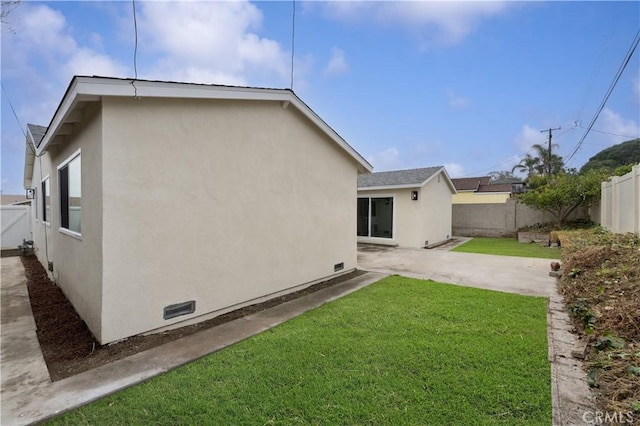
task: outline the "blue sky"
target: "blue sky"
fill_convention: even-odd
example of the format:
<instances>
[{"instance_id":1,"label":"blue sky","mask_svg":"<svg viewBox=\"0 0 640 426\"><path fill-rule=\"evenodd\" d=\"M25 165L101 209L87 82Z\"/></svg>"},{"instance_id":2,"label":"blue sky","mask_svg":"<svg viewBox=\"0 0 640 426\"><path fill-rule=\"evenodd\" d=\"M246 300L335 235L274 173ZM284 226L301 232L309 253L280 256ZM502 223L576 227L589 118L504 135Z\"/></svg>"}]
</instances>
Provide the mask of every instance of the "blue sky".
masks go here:
<instances>
[{"instance_id":1,"label":"blue sky","mask_svg":"<svg viewBox=\"0 0 640 426\"><path fill-rule=\"evenodd\" d=\"M528 152L533 143L546 143L545 128L563 127L553 135L560 154L567 158L583 135L622 62L640 26L640 2L512 2L311 2L296 2L294 73L293 90L350 144L374 165L376 171L444 165L453 177L482 175L494 170L508 170ZM45 2L23 1L9 16L2 28L2 112L2 193L23 193L24 141L22 129L28 122L47 126L73 74L133 77L134 26L131 2ZM271 87L290 87L292 2L137 2L136 9L138 32L138 78ZM579 168L593 155L608 146L640 136L640 52L636 51L590 134L568 165ZM7 101L11 101L22 125L18 125Z\"/></svg>"}]
</instances>

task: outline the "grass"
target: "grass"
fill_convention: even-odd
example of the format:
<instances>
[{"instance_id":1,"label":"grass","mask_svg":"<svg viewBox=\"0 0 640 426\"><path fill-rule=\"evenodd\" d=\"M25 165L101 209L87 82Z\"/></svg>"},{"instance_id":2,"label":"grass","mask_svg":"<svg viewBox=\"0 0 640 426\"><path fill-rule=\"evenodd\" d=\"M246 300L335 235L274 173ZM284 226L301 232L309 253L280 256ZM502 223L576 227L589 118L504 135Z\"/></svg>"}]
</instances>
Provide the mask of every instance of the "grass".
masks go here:
<instances>
[{"instance_id":1,"label":"grass","mask_svg":"<svg viewBox=\"0 0 640 426\"><path fill-rule=\"evenodd\" d=\"M538 258L559 259L561 254L560 249L554 248L544 247L536 243L519 243L515 238L490 238L484 237L482 238L474 238L467 242L453 249L452 251L459 252L497 255Z\"/></svg>"},{"instance_id":2,"label":"grass","mask_svg":"<svg viewBox=\"0 0 640 426\"><path fill-rule=\"evenodd\" d=\"M546 299L530 297L392 276L339 300L332 302L228 348L53 420L53 425L102 424L230 424L236 425L293 424L367 424L384 425L407 424L487 424L530 425L551 424L550 366L547 360Z\"/></svg>"}]
</instances>

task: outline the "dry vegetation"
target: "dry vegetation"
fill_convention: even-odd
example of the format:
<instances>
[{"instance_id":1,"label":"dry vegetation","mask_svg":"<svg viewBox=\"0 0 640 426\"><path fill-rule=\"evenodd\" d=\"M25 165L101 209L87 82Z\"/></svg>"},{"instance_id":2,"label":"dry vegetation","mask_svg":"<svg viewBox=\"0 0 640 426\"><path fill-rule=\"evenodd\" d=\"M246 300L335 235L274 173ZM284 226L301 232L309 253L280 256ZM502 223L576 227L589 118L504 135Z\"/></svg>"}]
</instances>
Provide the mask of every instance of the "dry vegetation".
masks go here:
<instances>
[{"instance_id":1,"label":"dry vegetation","mask_svg":"<svg viewBox=\"0 0 640 426\"><path fill-rule=\"evenodd\" d=\"M589 383L596 392L598 405L604 410L640 413L640 239L632 234L622 235L610 233L600 228L586 230L561 232L559 236L563 249L563 276L560 288L564 296L566 305L578 330L590 341L586 365Z\"/></svg>"}]
</instances>

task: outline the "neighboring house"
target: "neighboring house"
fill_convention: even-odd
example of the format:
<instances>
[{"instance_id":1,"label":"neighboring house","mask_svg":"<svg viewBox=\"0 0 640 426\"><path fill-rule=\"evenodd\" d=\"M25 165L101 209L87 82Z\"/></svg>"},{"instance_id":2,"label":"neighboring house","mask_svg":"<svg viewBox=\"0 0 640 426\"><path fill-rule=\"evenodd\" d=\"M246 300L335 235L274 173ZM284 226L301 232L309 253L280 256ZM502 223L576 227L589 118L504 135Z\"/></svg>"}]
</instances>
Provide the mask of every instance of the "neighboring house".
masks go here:
<instances>
[{"instance_id":1,"label":"neighboring house","mask_svg":"<svg viewBox=\"0 0 640 426\"><path fill-rule=\"evenodd\" d=\"M457 191L443 166L383 172L358 176L358 222L357 233L359 242L402 246L420 248L448 240L452 234L452 212L451 197Z\"/></svg>"},{"instance_id":2,"label":"neighboring house","mask_svg":"<svg viewBox=\"0 0 640 426\"><path fill-rule=\"evenodd\" d=\"M291 292L355 269L357 260L356 235L357 176L371 171L371 165L290 90L250 88L95 77L74 77L43 135L36 134L39 127L29 127L24 187L36 191L34 238L37 255L102 345L134 335L204 320L247 305Z\"/></svg>"},{"instance_id":3,"label":"neighboring house","mask_svg":"<svg viewBox=\"0 0 640 426\"><path fill-rule=\"evenodd\" d=\"M1 197L1 205L21 204L27 202L26 196L24 195L20 195L2 194Z\"/></svg>"},{"instance_id":4,"label":"neighboring house","mask_svg":"<svg viewBox=\"0 0 640 426\"><path fill-rule=\"evenodd\" d=\"M488 204L505 203L514 193L521 192L524 188L523 182L505 182L507 183L492 182L490 176L483 176L481 177L455 178L452 181L457 191L452 200L452 204Z\"/></svg>"}]
</instances>

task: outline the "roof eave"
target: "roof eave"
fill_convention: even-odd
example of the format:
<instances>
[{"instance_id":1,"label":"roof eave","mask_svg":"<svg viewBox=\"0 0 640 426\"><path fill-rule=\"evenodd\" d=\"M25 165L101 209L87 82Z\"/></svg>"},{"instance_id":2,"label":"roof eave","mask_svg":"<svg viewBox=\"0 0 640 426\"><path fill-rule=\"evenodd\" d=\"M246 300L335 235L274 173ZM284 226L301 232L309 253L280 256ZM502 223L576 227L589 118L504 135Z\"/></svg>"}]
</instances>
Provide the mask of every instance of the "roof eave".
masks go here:
<instances>
[{"instance_id":1,"label":"roof eave","mask_svg":"<svg viewBox=\"0 0 640 426\"><path fill-rule=\"evenodd\" d=\"M423 185L419 183L420 184L414 184L392 185L373 186L367 187L358 187L358 191L368 191L383 190L404 189L419 188Z\"/></svg>"},{"instance_id":2,"label":"roof eave","mask_svg":"<svg viewBox=\"0 0 640 426\"><path fill-rule=\"evenodd\" d=\"M28 125L26 130L25 151L25 162L23 180L23 185L25 190L31 188L32 184L33 173L35 160L35 150L36 150L33 136Z\"/></svg>"},{"instance_id":3,"label":"roof eave","mask_svg":"<svg viewBox=\"0 0 640 426\"><path fill-rule=\"evenodd\" d=\"M37 149L37 156L45 151L59 133L67 118L72 113L79 102L98 101L104 96L156 97L175 98L247 100L280 101L284 109L292 104L327 135L330 139L344 150L350 157L356 161L359 174L371 173L374 167L367 161L336 132L326 123L292 91L287 89L271 89L205 85L171 82L163 82L139 80L127 80L99 77L74 76L54 115L42 140Z\"/></svg>"},{"instance_id":4,"label":"roof eave","mask_svg":"<svg viewBox=\"0 0 640 426\"><path fill-rule=\"evenodd\" d=\"M35 155L33 150L29 148L28 141L25 147L25 164L23 181L23 185L25 190L31 188L32 184L32 180L35 160Z\"/></svg>"}]
</instances>

